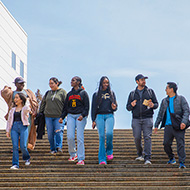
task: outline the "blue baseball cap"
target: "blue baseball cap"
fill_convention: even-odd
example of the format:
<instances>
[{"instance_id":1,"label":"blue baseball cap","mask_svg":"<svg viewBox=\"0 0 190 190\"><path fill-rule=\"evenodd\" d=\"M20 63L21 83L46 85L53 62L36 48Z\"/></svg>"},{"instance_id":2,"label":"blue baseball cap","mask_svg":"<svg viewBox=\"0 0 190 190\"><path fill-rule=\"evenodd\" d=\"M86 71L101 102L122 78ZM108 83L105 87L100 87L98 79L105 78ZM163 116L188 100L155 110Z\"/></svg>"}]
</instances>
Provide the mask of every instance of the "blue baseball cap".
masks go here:
<instances>
[{"instance_id":1,"label":"blue baseball cap","mask_svg":"<svg viewBox=\"0 0 190 190\"><path fill-rule=\"evenodd\" d=\"M142 78L147 79L149 78L146 76L141 75L143 74L139 74L135 77L135 81L140 79L144 79Z\"/></svg>"}]
</instances>

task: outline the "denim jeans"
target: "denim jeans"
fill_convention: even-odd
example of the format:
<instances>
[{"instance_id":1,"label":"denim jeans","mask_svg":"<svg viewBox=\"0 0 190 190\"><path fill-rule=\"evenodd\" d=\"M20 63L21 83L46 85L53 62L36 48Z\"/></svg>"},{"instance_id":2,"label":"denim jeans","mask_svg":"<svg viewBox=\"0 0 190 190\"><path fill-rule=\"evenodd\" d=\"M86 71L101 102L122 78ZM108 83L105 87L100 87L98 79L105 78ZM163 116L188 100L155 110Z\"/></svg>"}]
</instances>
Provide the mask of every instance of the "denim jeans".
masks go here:
<instances>
[{"instance_id":1,"label":"denim jeans","mask_svg":"<svg viewBox=\"0 0 190 190\"><path fill-rule=\"evenodd\" d=\"M48 135L48 139L50 144L50 150L52 151L56 151L56 148L61 148L62 150L63 134L65 122L65 121L64 119L63 123L59 123L59 119L61 118L57 118L45 117L47 131Z\"/></svg>"},{"instance_id":2,"label":"denim jeans","mask_svg":"<svg viewBox=\"0 0 190 190\"><path fill-rule=\"evenodd\" d=\"M144 152L145 156L144 157L145 161L147 160L151 160L151 155L152 145L151 140L152 132L153 122L153 118L138 119L134 119L133 117L132 121L133 137L134 135L136 147L138 156L142 156L143 154L142 142L141 139L142 139L141 134L143 131L144 143Z\"/></svg>"},{"instance_id":3,"label":"denim jeans","mask_svg":"<svg viewBox=\"0 0 190 190\"><path fill-rule=\"evenodd\" d=\"M73 157L77 154L78 158L78 161L84 160L85 159L85 155L84 138L84 131L87 120L87 119L85 116L82 121L79 121L78 118L81 114L68 114L67 119L67 133L68 149L70 156ZM75 127L77 131L77 151L76 153L75 138Z\"/></svg>"},{"instance_id":4,"label":"denim jeans","mask_svg":"<svg viewBox=\"0 0 190 190\"><path fill-rule=\"evenodd\" d=\"M20 121L16 121L18 122L14 122L11 131L11 136L13 147L13 152L12 165L16 165L19 166L19 145L18 147L19 141L19 136L20 138L20 146L22 153L23 160L25 161L30 159L30 157L29 153L27 149L28 130L28 128L27 126L23 126L23 123Z\"/></svg>"},{"instance_id":5,"label":"denim jeans","mask_svg":"<svg viewBox=\"0 0 190 190\"><path fill-rule=\"evenodd\" d=\"M99 114L96 116L96 120L95 120L99 135L99 156L98 154L99 163L103 161L107 163L106 160L106 154L108 155L112 155L113 153L113 134L114 122L114 118L113 114ZM105 147L105 129L106 131L106 150Z\"/></svg>"}]
</instances>

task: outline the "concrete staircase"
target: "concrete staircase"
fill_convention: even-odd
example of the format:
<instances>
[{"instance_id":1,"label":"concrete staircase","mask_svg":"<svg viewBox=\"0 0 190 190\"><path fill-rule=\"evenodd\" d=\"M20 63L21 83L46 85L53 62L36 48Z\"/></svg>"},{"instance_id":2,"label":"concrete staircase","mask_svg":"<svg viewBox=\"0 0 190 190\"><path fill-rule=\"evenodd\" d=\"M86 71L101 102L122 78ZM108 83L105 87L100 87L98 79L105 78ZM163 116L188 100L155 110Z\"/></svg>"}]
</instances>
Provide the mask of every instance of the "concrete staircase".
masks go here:
<instances>
[{"instance_id":1,"label":"concrete staircase","mask_svg":"<svg viewBox=\"0 0 190 190\"><path fill-rule=\"evenodd\" d=\"M187 169L179 169L179 164L171 166L166 164L168 159L163 149L163 130L160 130L157 135L153 134L152 139L152 165L144 165L144 163L135 161L136 153L131 129L126 130L114 130L114 159L108 162L107 166L98 165L98 135L97 130L85 130L85 145L86 155L85 166L77 166L76 163L71 163L67 161L69 156L67 148L66 137L66 129L64 133L63 154L54 156L50 155L49 144L46 134L42 140L37 140L37 142L35 150L30 152L31 158L31 166L25 166L20 153L20 170L10 170L12 155L10 152L11 146L11 141L7 139L3 130L0 131L0 190L5 189L9 190L14 189L22 190L27 189L89 189L118 189L148 189L161 190L166 189L170 190L177 189L190 189L190 130L187 130L186 135L186 152L187 156L186 163ZM176 142L173 147L175 154L176 154ZM176 161L178 157L176 156Z\"/></svg>"}]
</instances>

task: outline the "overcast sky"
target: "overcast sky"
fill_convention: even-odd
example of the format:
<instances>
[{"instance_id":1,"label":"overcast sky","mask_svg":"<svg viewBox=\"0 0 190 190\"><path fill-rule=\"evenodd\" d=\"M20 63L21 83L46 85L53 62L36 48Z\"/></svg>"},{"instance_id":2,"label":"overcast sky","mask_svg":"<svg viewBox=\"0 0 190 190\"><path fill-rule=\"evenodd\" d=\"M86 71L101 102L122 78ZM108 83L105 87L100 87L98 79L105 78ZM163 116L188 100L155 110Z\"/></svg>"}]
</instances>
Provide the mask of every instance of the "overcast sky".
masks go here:
<instances>
[{"instance_id":1,"label":"overcast sky","mask_svg":"<svg viewBox=\"0 0 190 190\"><path fill-rule=\"evenodd\" d=\"M137 74L141 73L149 77L147 81L147 86L154 89L159 103L165 96L165 86L168 81L173 81L177 83L179 87L179 93L185 96L190 103L190 86L189 82L190 64L190 0L95 0L14 0L1 0L28 35L28 88L34 91L40 89L43 94L49 89L48 83L50 77L54 76L63 81L62 87L67 91L71 90L70 83L71 78L76 75L80 76L91 100L93 94L97 88L99 80L102 75L107 75L111 81L112 87L116 94L119 106L116 116L116 121L115 128L130 128L131 122L131 113L125 110L128 93L136 87L134 79ZM87 128L91 128L91 121L89 118ZM153 118L156 119L157 110Z\"/></svg>"}]
</instances>

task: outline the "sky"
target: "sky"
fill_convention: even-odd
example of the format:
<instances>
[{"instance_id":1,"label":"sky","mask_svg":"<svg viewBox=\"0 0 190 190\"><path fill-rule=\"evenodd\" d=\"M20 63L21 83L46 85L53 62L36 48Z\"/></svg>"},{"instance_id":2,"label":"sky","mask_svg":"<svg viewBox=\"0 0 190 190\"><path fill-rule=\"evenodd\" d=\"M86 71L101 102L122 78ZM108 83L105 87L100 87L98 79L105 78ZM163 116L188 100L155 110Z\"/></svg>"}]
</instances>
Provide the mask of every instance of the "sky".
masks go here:
<instances>
[{"instance_id":1,"label":"sky","mask_svg":"<svg viewBox=\"0 0 190 190\"><path fill-rule=\"evenodd\" d=\"M70 83L72 77L77 75L82 78L84 87L88 93L91 101L93 93L97 90L99 81L102 76L107 76L110 80L112 90L115 92L118 104L118 110L115 114L116 121L115 128L130 128L131 124L131 113L126 110L126 104L130 91L136 89L135 76L140 73L149 77L147 80L147 86L155 91L159 104L166 95L165 92L166 83L169 81L177 82L179 88L178 93L186 97L189 104L190 102L189 74L190 68L190 11L190 0L68 0L7 0L2 0L3 3L26 32L28 36L28 82L27 87L35 92L39 88L44 95L48 88L49 78L56 77L64 83L60 87L64 89L68 92L71 88ZM89 116L87 128L91 128L91 121ZM155 121L158 111L156 109L154 116Z\"/></svg>"}]
</instances>

